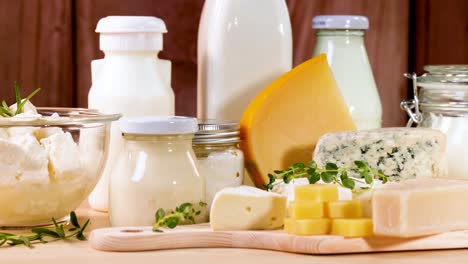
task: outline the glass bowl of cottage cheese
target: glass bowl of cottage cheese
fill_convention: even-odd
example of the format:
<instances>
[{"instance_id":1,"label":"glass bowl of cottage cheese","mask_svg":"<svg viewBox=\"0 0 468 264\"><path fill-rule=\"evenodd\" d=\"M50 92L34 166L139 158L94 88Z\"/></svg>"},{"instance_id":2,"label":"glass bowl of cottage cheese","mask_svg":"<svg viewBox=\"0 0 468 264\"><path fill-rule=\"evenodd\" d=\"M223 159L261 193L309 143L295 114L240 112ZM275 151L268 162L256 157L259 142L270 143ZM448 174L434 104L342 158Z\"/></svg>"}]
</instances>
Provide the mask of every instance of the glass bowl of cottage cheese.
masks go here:
<instances>
[{"instance_id":1,"label":"glass bowl of cottage cheese","mask_svg":"<svg viewBox=\"0 0 468 264\"><path fill-rule=\"evenodd\" d=\"M35 108L29 101L24 107L24 112L12 117L0 117L0 227L28 227L50 224L52 217L58 220L65 217L72 211L76 209L92 190L98 181L106 161L110 134L109 131L111 122L120 119L120 114L102 114L95 110L72 108Z\"/></svg>"}]
</instances>

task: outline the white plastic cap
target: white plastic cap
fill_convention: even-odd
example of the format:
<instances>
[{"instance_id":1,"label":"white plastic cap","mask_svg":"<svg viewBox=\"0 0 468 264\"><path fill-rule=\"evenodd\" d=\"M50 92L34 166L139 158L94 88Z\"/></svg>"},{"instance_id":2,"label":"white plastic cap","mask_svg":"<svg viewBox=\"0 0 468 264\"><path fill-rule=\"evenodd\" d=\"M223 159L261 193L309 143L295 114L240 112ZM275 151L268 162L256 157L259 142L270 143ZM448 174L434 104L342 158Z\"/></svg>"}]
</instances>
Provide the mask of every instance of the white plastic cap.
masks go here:
<instances>
[{"instance_id":1,"label":"white plastic cap","mask_svg":"<svg viewBox=\"0 0 468 264\"><path fill-rule=\"evenodd\" d=\"M312 23L312 28L317 29L360 29L364 30L369 28L368 18L364 16L340 15L326 15L322 16L317 16L313 18Z\"/></svg>"},{"instance_id":2,"label":"white plastic cap","mask_svg":"<svg viewBox=\"0 0 468 264\"><path fill-rule=\"evenodd\" d=\"M109 16L99 20L95 31L100 34L100 49L107 51L126 51L141 51L162 50L163 45L162 34L168 32L164 21L156 17L144 16Z\"/></svg>"},{"instance_id":3,"label":"white plastic cap","mask_svg":"<svg viewBox=\"0 0 468 264\"><path fill-rule=\"evenodd\" d=\"M196 118L176 116L150 116L146 117L124 118L119 123L121 132L131 134L159 135L182 134L195 134L198 130L198 123Z\"/></svg>"}]
</instances>

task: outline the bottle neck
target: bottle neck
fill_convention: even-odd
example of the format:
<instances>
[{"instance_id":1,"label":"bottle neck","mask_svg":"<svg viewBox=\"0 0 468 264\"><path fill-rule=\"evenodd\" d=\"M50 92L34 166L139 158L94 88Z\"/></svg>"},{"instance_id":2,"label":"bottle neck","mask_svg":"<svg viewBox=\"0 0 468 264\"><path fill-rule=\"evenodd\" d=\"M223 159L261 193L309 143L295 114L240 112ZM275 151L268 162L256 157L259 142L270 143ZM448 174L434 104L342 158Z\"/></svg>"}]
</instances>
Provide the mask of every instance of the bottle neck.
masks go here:
<instances>
[{"instance_id":1,"label":"bottle neck","mask_svg":"<svg viewBox=\"0 0 468 264\"><path fill-rule=\"evenodd\" d=\"M345 38L352 38L358 40L363 40L365 35L365 30L360 30L352 29L354 30L346 29L319 29L321 30L317 30L316 35L319 39L322 38L329 38L327 37L338 38L342 37Z\"/></svg>"},{"instance_id":2,"label":"bottle neck","mask_svg":"<svg viewBox=\"0 0 468 264\"><path fill-rule=\"evenodd\" d=\"M115 50L111 51L107 50L108 51L103 51L106 57L127 57L142 58L146 58L150 57L153 58L157 58L158 54L160 51L158 50L144 51L129 51Z\"/></svg>"}]
</instances>

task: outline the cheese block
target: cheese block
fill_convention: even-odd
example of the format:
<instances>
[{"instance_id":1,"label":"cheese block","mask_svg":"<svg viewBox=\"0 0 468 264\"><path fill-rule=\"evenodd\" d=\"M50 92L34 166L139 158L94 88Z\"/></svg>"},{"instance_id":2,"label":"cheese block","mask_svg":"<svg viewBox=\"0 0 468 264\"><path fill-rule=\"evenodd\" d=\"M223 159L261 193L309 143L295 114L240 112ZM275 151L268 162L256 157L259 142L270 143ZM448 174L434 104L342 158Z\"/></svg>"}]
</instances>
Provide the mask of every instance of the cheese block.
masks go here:
<instances>
[{"instance_id":1,"label":"cheese block","mask_svg":"<svg viewBox=\"0 0 468 264\"><path fill-rule=\"evenodd\" d=\"M307 219L322 218L324 215L324 203L322 202L309 202L304 201L300 202L291 202L288 207L289 215L289 217L296 219Z\"/></svg>"},{"instance_id":2,"label":"cheese block","mask_svg":"<svg viewBox=\"0 0 468 264\"><path fill-rule=\"evenodd\" d=\"M295 187L298 186L308 185L309 183L308 179L306 178L297 178L292 180L288 183L287 184L283 182L278 180L276 185L273 187L272 191L279 194L287 196L288 202L289 203L295 200L295 196L294 191ZM350 189L337 185L338 191L338 199L341 200L349 200L353 199L353 193ZM325 183L321 181L320 181L317 183Z\"/></svg>"},{"instance_id":3,"label":"cheese block","mask_svg":"<svg viewBox=\"0 0 468 264\"><path fill-rule=\"evenodd\" d=\"M393 178L408 178L423 177L446 176L447 169L444 157L446 146L446 136L440 131L427 128L384 128L381 129L354 131L339 133L330 133L323 136L318 141L313 158L319 166L324 166L328 162L336 163L340 167L345 167L354 166L354 161L359 160L365 161L373 168L380 169L387 175Z\"/></svg>"},{"instance_id":4,"label":"cheese block","mask_svg":"<svg viewBox=\"0 0 468 264\"><path fill-rule=\"evenodd\" d=\"M306 219L300 220L291 218L287 218L284 222L284 229L286 233L298 235L327 235L330 231L330 220L325 218L310 219Z\"/></svg>"},{"instance_id":5,"label":"cheese block","mask_svg":"<svg viewBox=\"0 0 468 264\"><path fill-rule=\"evenodd\" d=\"M213 230L265 230L276 229L282 227L286 216L286 209L287 197L274 193L261 190L254 187L245 186L224 188L215 195L212 205L210 215L210 223Z\"/></svg>"},{"instance_id":6,"label":"cheese block","mask_svg":"<svg viewBox=\"0 0 468 264\"><path fill-rule=\"evenodd\" d=\"M246 110L241 121L241 135L242 141L241 146L245 154L246 166L248 172L256 186L263 188L263 184L268 183L268 174L274 170L287 168L296 162L309 162L318 139L323 133L354 130L355 126L337 86L327 62L326 56L322 54L303 63L284 75L280 77L263 90L251 103Z\"/></svg>"},{"instance_id":7,"label":"cheese block","mask_svg":"<svg viewBox=\"0 0 468 264\"><path fill-rule=\"evenodd\" d=\"M373 235L373 224L372 219L368 218L357 218L355 219L332 219L331 228L331 235L337 235L347 237L365 237Z\"/></svg>"},{"instance_id":8,"label":"cheese block","mask_svg":"<svg viewBox=\"0 0 468 264\"><path fill-rule=\"evenodd\" d=\"M295 186L295 201L303 202L321 202L338 201L338 187L334 184L307 184L309 185Z\"/></svg>"},{"instance_id":9,"label":"cheese block","mask_svg":"<svg viewBox=\"0 0 468 264\"><path fill-rule=\"evenodd\" d=\"M333 201L335 202L331 202L325 203L325 217L332 218L360 218L362 217L362 213L361 202L359 201Z\"/></svg>"},{"instance_id":10,"label":"cheese block","mask_svg":"<svg viewBox=\"0 0 468 264\"><path fill-rule=\"evenodd\" d=\"M468 181L443 179L414 179L387 185L373 191L372 202L372 210L375 234L388 236L403 237L412 237L435 234L457 230L468 229Z\"/></svg>"}]
</instances>

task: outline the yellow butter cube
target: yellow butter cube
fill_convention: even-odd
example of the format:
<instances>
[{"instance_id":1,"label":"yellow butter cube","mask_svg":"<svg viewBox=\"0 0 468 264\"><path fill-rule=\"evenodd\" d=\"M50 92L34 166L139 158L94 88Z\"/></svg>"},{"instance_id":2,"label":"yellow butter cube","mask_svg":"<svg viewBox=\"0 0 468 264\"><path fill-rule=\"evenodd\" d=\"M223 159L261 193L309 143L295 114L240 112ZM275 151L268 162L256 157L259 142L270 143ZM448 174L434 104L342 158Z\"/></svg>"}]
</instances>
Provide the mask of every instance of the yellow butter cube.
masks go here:
<instances>
[{"instance_id":1,"label":"yellow butter cube","mask_svg":"<svg viewBox=\"0 0 468 264\"><path fill-rule=\"evenodd\" d=\"M353 219L332 219L331 228L331 235L337 235L347 237L362 237L371 236L373 233L373 226L372 219L368 218L357 218Z\"/></svg>"},{"instance_id":2,"label":"yellow butter cube","mask_svg":"<svg viewBox=\"0 0 468 264\"><path fill-rule=\"evenodd\" d=\"M338 190L336 185L332 184L307 184L309 185L297 186L295 188L295 201L306 201L313 202L311 201L319 202L323 202L338 201Z\"/></svg>"},{"instance_id":3,"label":"yellow butter cube","mask_svg":"<svg viewBox=\"0 0 468 264\"><path fill-rule=\"evenodd\" d=\"M329 202L325 204L325 217L334 218L359 218L363 217L362 214L362 210L361 203L358 201L335 201L333 202Z\"/></svg>"},{"instance_id":4,"label":"yellow butter cube","mask_svg":"<svg viewBox=\"0 0 468 264\"><path fill-rule=\"evenodd\" d=\"M306 201L296 202L294 201L289 204L289 217L296 219L311 219L320 218L324 217L324 203L322 202L304 202Z\"/></svg>"},{"instance_id":5,"label":"yellow butter cube","mask_svg":"<svg viewBox=\"0 0 468 264\"><path fill-rule=\"evenodd\" d=\"M329 233L330 229L330 219L323 218L311 219L307 219L299 220L291 218L286 218L284 222L284 229L286 233L297 235L325 235Z\"/></svg>"}]
</instances>

